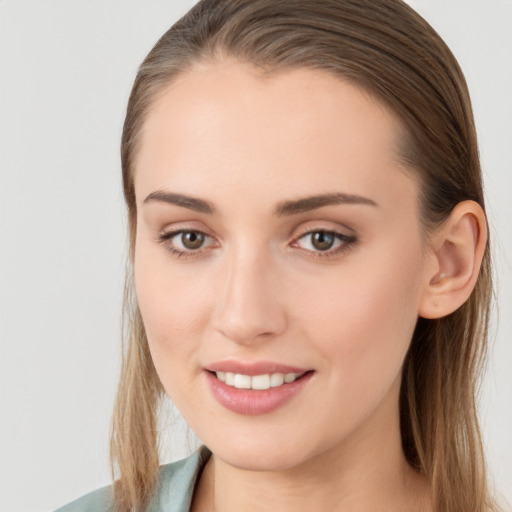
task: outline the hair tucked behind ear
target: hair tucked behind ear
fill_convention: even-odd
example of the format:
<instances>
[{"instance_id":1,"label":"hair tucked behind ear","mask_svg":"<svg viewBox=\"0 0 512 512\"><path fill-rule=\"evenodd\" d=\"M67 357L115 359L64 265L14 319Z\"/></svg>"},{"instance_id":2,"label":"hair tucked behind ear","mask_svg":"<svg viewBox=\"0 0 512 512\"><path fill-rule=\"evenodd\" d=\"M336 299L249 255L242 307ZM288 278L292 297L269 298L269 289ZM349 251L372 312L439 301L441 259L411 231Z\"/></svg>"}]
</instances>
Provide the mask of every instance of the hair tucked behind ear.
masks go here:
<instances>
[{"instance_id":1,"label":"hair tucked behind ear","mask_svg":"<svg viewBox=\"0 0 512 512\"><path fill-rule=\"evenodd\" d=\"M364 89L383 102L400 117L407 132L400 149L403 160L419 178L423 223L427 233L439 225L459 202L470 199L484 206L477 142L468 90L461 70L449 49L429 24L400 0L201 0L157 42L140 67L129 99L121 146L124 190L128 211L132 262L135 244L136 208L133 180L142 125L152 104L174 79L200 61L216 62L226 55L256 65L269 74L300 67L327 71ZM476 407L478 378L485 357L491 286L490 250L487 246L480 275L472 296L458 311L438 320L419 319L404 366L400 403L403 448L408 461L430 479L436 512L482 512L496 509L488 491ZM126 302L128 332L112 432L112 460L121 475L114 490L119 511L141 510L155 489L158 467L156 423L158 404L162 389L151 361L146 337L135 299L129 283Z\"/></svg>"}]
</instances>

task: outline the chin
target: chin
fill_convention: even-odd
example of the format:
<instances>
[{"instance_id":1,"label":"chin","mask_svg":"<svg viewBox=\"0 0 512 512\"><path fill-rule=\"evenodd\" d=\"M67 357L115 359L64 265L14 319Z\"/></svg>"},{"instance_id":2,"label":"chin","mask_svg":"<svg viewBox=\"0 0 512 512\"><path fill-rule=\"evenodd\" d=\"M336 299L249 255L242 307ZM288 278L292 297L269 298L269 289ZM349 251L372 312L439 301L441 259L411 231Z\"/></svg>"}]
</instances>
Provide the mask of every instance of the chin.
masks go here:
<instances>
[{"instance_id":1,"label":"chin","mask_svg":"<svg viewBox=\"0 0 512 512\"><path fill-rule=\"evenodd\" d=\"M227 436L223 439L212 439L211 444L205 440L206 444L216 457L233 467L248 471L285 471L297 466L304 462L308 455L312 451L312 447L306 447L298 440L290 436L284 440L279 436L271 436L267 434L261 436L253 435L249 438L248 436Z\"/></svg>"},{"instance_id":2,"label":"chin","mask_svg":"<svg viewBox=\"0 0 512 512\"><path fill-rule=\"evenodd\" d=\"M271 472L277 472L289 470L303 462L297 457L297 453L292 454L280 453L273 451L263 452L260 450L254 452L246 449L239 452L238 450L231 450L224 455L224 453L215 453L215 455L231 466L246 471Z\"/></svg>"}]
</instances>

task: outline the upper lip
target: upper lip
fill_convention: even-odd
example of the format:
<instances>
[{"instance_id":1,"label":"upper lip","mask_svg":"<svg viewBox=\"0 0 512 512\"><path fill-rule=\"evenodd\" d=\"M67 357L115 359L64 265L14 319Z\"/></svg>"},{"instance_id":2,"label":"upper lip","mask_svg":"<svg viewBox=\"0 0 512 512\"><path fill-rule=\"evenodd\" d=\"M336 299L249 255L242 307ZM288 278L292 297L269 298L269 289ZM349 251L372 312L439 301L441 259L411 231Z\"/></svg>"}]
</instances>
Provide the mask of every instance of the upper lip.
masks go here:
<instances>
[{"instance_id":1,"label":"upper lip","mask_svg":"<svg viewBox=\"0 0 512 512\"><path fill-rule=\"evenodd\" d=\"M204 368L208 371L217 372L222 371L251 376L267 374L280 373L286 374L289 373L295 373L300 374L305 373L312 369L297 367L270 361L245 362L230 360L211 363Z\"/></svg>"}]
</instances>

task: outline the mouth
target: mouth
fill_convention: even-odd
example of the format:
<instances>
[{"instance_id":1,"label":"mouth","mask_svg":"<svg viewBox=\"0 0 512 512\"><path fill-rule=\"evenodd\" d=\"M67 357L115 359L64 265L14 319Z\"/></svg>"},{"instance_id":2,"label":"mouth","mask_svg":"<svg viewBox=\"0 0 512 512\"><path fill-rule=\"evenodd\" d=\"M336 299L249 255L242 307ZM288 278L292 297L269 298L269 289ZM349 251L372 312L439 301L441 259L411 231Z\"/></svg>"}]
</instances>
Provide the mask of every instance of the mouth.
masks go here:
<instances>
[{"instance_id":1,"label":"mouth","mask_svg":"<svg viewBox=\"0 0 512 512\"><path fill-rule=\"evenodd\" d=\"M293 372L283 373L278 372L255 375L248 375L239 373L220 371L215 372L209 372L215 375L218 380L222 382L227 386L233 387L239 389L265 390L282 386L285 384L290 384L304 376L307 372L301 372L297 373Z\"/></svg>"},{"instance_id":2,"label":"mouth","mask_svg":"<svg viewBox=\"0 0 512 512\"><path fill-rule=\"evenodd\" d=\"M256 415L270 413L280 408L297 396L308 384L316 372L313 370L309 370L280 365L263 363L248 365L242 365L232 362L227 362L205 368L205 375L207 383L213 396L220 405L232 412L245 415Z\"/></svg>"}]
</instances>

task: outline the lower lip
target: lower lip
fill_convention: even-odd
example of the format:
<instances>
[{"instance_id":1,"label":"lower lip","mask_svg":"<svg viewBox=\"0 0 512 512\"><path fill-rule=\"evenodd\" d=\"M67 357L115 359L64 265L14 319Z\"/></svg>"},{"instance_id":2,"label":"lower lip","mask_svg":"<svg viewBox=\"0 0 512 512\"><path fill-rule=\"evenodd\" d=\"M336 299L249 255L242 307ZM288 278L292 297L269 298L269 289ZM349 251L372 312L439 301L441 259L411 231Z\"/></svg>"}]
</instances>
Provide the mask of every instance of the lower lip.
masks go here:
<instances>
[{"instance_id":1,"label":"lower lip","mask_svg":"<svg viewBox=\"0 0 512 512\"><path fill-rule=\"evenodd\" d=\"M264 390L257 390L239 389L232 386L228 386L209 371L205 371L206 378L211 391L215 399L223 406L227 409L238 414L249 415L259 415L269 413L279 408L285 404L302 390L310 380L314 372L309 372L292 383L286 383L282 385Z\"/></svg>"}]
</instances>

